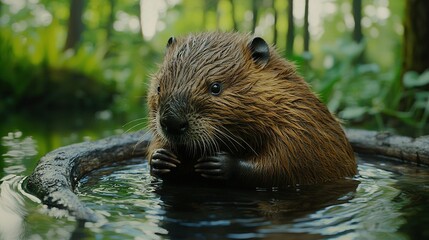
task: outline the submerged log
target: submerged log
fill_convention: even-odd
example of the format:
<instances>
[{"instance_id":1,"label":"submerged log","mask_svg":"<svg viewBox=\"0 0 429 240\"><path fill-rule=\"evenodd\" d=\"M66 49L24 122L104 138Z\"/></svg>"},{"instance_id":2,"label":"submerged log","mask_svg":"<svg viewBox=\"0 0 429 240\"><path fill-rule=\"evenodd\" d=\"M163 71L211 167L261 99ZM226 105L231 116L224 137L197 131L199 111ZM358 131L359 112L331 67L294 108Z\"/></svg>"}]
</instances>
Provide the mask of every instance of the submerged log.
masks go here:
<instances>
[{"instance_id":1,"label":"submerged log","mask_svg":"<svg viewBox=\"0 0 429 240\"><path fill-rule=\"evenodd\" d=\"M150 135L142 132L124 134L91 142L87 142L75 144L59 148L45 155L40 161L32 174L28 177L23 186L26 191L38 197L42 202L50 207L55 207L68 210L71 215L75 216L77 220L96 222L100 220L100 217L82 203L74 192L75 187L78 181L90 172L101 167L128 160L137 157L142 157L146 155L146 151L151 139ZM414 139L412 138L392 135L388 133L384 133L362 130L346 130L346 134L356 153L365 153L381 155L406 161L422 165L429 165L429 136Z\"/></svg>"},{"instance_id":2,"label":"submerged log","mask_svg":"<svg viewBox=\"0 0 429 240\"><path fill-rule=\"evenodd\" d=\"M394 135L388 132L378 132L365 130L347 129L345 132L355 152L368 154L379 155L419 165L424 165L429 166L429 136L424 136L416 138Z\"/></svg>"}]
</instances>

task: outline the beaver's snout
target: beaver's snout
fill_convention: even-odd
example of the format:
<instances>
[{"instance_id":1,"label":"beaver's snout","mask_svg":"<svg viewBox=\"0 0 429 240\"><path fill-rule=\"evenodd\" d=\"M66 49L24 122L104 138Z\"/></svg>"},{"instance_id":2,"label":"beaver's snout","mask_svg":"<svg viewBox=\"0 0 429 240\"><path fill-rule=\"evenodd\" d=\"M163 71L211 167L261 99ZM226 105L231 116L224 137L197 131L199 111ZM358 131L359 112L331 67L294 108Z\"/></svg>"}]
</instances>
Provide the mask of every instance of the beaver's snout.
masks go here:
<instances>
[{"instance_id":1,"label":"beaver's snout","mask_svg":"<svg viewBox=\"0 0 429 240\"><path fill-rule=\"evenodd\" d=\"M163 132L167 135L181 135L185 133L188 129L189 128L189 124L186 118L184 117L179 116L175 114L168 113L161 117L160 122Z\"/></svg>"}]
</instances>

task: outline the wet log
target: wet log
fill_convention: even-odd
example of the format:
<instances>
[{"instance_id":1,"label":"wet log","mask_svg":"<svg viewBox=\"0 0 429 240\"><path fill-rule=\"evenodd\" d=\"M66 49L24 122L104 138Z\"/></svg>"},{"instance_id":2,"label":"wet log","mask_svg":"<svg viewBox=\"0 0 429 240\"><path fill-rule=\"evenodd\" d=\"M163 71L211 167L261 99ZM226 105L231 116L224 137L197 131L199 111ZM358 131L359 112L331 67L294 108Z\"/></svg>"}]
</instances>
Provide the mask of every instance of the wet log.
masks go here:
<instances>
[{"instance_id":1,"label":"wet log","mask_svg":"<svg viewBox=\"0 0 429 240\"><path fill-rule=\"evenodd\" d=\"M395 135L388 132L378 132L365 130L347 129L345 132L355 152L368 154L379 155L419 165L429 166L429 136L424 136L416 138Z\"/></svg>"},{"instance_id":2,"label":"wet log","mask_svg":"<svg viewBox=\"0 0 429 240\"><path fill-rule=\"evenodd\" d=\"M151 137L143 132L138 132L114 136L96 141L78 143L59 148L42 157L32 174L24 181L23 188L29 193L38 197L42 203L50 207L54 207L68 210L70 214L74 216L79 220L94 222L100 221L103 217L97 215L82 203L74 192L75 187L79 180L93 170L117 163L126 161L138 157L144 157Z\"/></svg>"}]
</instances>

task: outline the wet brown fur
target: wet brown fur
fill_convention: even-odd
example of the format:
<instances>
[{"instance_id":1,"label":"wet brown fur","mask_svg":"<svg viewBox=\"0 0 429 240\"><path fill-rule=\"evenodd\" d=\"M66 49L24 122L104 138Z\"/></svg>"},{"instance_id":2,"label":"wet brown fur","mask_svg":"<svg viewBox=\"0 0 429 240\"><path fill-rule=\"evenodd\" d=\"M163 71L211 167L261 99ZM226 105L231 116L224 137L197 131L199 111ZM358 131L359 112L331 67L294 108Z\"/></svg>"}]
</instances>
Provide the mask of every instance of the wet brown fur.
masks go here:
<instances>
[{"instance_id":1,"label":"wet brown fur","mask_svg":"<svg viewBox=\"0 0 429 240\"><path fill-rule=\"evenodd\" d=\"M155 135L149 149L149 160L155 149L162 148L169 149L179 156L186 156L180 161L193 163L200 155L210 155L217 151L225 151L242 158L254 166L255 171L238 173L241 178L254 178L254 182L264 186L286 186L292 184L311 184L333 180L355 175L357 170L353 151L338 121L318 99L303 79L296 71L294 65L282 58L273 47L270 47L270 61L264 66L253 61L249 47L252 36L235 33L222 33L216 32L191 35L183 38L178 38L176 43L167 48L164 60L158 72L152 78L148 97L150 129ZM181 102L184 107L180 109L190 119L190 132L180 140L185 147L179 147L163 134L159 125L159 107L169 101ZM209 85L214 82L222 82L223 90L219 96L209 94ZM159 86L162 92L156 92ZM256 176L246 176L252 173Z\"/></svg>"}]
</instances>

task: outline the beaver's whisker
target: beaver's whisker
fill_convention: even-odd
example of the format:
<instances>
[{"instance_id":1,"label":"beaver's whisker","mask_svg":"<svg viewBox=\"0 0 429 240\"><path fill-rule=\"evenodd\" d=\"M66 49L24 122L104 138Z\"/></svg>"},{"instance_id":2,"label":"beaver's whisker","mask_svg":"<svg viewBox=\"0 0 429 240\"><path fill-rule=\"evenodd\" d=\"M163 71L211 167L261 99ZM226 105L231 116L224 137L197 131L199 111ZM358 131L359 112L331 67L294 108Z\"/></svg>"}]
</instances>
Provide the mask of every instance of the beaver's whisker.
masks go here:
<instances>
[{"instance_id":1,"label":"beaver's whisker","mask_svg":"<svg viewBox=\"0 0 429 240\"><path fill-rule=\"evenodd\" d=\"M231 144L233 144L236 148L238 150L237 146L236 147L234 143L238 144L238 146L242 148L242 149L246 149L245 148L238 140L233 137L234 136L231 132L231 131L226 128L225 126L221 126L221 128L227 132L227 133L220 131L220 132L230 140Z\"/></svg>"},{"instance_id":2,"label":"beaver's whisker","mask_svg":"<svg viewBox=\"0 0 429 240\"><path fill-rule=\"evenodd\" d=\"M127 133L128 133L134 130L143 125L145 125L145 122L140 122L142 123L139 123L129 128L124 132Z\"/></svg>"},{"instance_id":3,"label":"beaver's whisker","mask_svg":"<svg viewBox=\"0 0 429 240\"><path fill-rule=\"evenodd\" d=\"M211 149L211 153L213 154L220 151L220 148L218 142L214 139L218 139L222 141L222 139L215 136L214 137L210 137L208 133L209 132L206 132L207 138L210 140L211 144L210 143Z\"/></svg>"},{"instance_id":4,"label":"beaver's whisker","mask_svg":"<svg viewBox=\"0 0 429 240\"><path fill-rule=\"evenodd\" d=\"M233 151L230 146L231 144L238 152L238 149L236 145L231 141L231 137L226 134L220 130L212 126L211 128L215 131L214 134L215 134L215 138L222 142L229 150L230 152L234 152ZM230 145L225 142L224 137L230 144ZM218 148L219 150L219 145Z\"/></svg>"},{"instance_id":5,"label":"beaver's whisker","mask_svg":"<svg viewBox=\"0 0 429 240\"><path fill-rule=\"evenodd\" d=\"M249 147L251 151L257 155L258 155L258 154L250 144L241 137L236 135L235 136L239 138L238 139L237 141L237 139L232 139L234 140L239 144L240 144L240 146L245 149L238 141L239 140L247 146ZM227 131L232 136L234 136L232 133L230 133L232 132L225 127L222 128Z\"/></svg>"},{"instance_id":6,"label":"beaver's whisker","mask_svg":"<svg viewBox=\"0 0 429 240\"><path fill-rule=\"evenodd\" d=\"M146 120L150 119L147 117L141 117L143 118L138 118L130 121L126 123L123 125L122 126L123 128L129 125L130 124L131 124L138 121Z\"/></svg>"}]
</instances>

